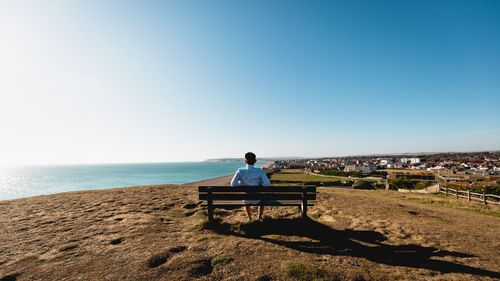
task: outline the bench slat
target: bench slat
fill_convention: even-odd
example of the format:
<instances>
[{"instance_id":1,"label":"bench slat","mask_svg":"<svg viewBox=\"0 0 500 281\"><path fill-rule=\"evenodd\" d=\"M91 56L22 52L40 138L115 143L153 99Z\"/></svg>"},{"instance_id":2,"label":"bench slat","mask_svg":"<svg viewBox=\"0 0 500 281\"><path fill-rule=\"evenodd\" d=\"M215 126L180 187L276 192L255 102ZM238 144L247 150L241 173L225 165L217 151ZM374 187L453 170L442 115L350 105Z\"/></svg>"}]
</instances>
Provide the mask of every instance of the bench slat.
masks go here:
<instances>
[{"instance_id":1,"label":"bench slat","mask_svg":"<svg viewBox=\"0 0 500 281\"><path fill-rule=\"evenodd\" d=\"M300 193L241 193L214 193L209 197L213 200L302 200L302 194ZM317 195L313 194L307 194L306 197L307 200L315 200ZM199 194L199 200L208 200L208 194L203 194Z\"/></svg>"},{"instance_id":2,"label":"bench slat","mask_svg":"<svg viewBox=\"0 0 500 281\"><path fill-rule=\"evenodd\" d=\"M250 190L257 192L302 192L304 187L300 186L273 186L263 187L257 186L259 187L251 186L240 186L234 187L230 186L199 186L198 189L199 192L207 192L209 187L210 187L212 192L246 192ZM307 192L316 192L316 186L304 186Z\"/></svg>"}]
</instances>

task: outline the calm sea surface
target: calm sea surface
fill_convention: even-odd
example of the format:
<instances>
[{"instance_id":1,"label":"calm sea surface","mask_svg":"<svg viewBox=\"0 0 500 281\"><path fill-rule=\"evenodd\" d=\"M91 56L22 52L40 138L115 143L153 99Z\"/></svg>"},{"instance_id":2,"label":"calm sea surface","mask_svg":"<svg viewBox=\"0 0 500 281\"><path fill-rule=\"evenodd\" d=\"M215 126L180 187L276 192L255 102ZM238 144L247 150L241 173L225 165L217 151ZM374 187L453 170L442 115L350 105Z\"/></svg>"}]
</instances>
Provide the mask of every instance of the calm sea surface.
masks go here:
<instances>
[{"instance_id":1,"label":"calm sea surface","mask_svg":"<svg viewBox=\"0 0 500 281\"><path fill-rule=\"evenodd\" d=\"M0 167L0 200L80 190L102 189L118 187L159 184L181 184L225 175L233 173L240 167L244 167L246 163L234 162L222 162L218 163L202 162L185 162L183 163L152 163L130 164L112 164L78 165L31 166L13 167ZM258 162L257 165L262 165L266 162Z\"/></svg>"}]
</instances>

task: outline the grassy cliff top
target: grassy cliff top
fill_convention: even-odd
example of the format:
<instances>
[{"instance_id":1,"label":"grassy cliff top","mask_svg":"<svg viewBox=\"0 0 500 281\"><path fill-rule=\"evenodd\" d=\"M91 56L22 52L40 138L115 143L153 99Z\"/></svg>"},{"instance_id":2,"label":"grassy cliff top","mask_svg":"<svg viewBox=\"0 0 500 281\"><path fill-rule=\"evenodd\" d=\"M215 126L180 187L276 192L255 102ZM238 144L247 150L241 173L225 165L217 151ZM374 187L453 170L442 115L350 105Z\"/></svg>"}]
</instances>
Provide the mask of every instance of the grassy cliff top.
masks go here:
<instances>
[{"instance_id":1,"label":"grassy cliff top","mask_svg":"<svg viewBox=\"0 0 500 281\"><path fill-rule=\"evenodd\" d=\"M263 222L241 223L247 220L240 209L228 210L216 209L216 215L222 219L211 224L205 222L205 211L197 200L196 186L160 185L115 189L65 193L6 201L0 201L0 280L54 280L58 279L77 280L325 280L467 280L500 278L500 242L498 234L500 217L484 214L497 214L500 210L494 206L483 206L432 195L404 194L394 192L320 188L316 206L310 208L311 221L301 221L296 207L266 207L266 218Z\"/></svg>"}]
</instances>

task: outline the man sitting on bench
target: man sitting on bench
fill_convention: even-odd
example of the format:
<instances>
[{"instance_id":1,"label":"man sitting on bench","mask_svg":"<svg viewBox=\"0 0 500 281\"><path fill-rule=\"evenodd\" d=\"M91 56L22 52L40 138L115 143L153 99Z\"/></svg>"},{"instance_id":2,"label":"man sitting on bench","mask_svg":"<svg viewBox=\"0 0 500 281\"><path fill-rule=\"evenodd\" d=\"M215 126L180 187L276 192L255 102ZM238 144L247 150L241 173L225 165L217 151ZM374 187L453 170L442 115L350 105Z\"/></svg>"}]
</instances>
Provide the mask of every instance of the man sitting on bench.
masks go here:
<instances>
[{"instance_id":1,"label":"man sitting on bench","mask_svg":"<svg viewBox=\"0 0 500 281\"><path fill-rule=\"evenodd\" d=\"M265 173L262 169L253 167L256 162L256 156L253 152L249 152L245 154L245 162L247 166L243 168L239 168L236 172L231 182L231 186L269 186L270 182ZM252 220L250 205L256 205L261 202L258 200L247 200L243 202L249 205L244 206L248 217L248 221ZM259 206L258 219L262 219L263 214L264 210L264 206Z\"/></svg>"}]
</instances>

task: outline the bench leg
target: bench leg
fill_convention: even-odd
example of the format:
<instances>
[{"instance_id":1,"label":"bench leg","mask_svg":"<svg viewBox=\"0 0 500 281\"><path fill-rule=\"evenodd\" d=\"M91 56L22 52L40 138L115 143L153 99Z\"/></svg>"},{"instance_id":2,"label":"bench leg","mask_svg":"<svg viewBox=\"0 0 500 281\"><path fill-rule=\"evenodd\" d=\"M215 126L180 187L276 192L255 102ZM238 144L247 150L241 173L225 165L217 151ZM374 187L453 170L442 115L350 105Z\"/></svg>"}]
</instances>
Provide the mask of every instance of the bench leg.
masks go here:
<instances>
[{"instance_id":1,"label":"bench leg","mask_svg":"<svg viewBox=\"0 0 500 281\"><path fill-rule=\"evenodd\" d=\"M208 219L209 221L213 221L213 214L214 210L212 200L209 200L207 201L208 205L207 203L208 211L207 209L208 213Z\"/></svg>"},{"instance_id":2,"label":"bench leg","mask_svg":"<svg viewBox=\"0 0 500 281\"><path fill-rule=\"evenodd\" d=\"M300 208L301 208L302 219L306 219L307 217L307 205L306 201L305 203L303 202Z\"/></svg>"},{"instance_id":3,"label":"bench leg","mask_svg":"<svg viewBox=\"0 0 500 281\"><path fill-rule=\"evenodd\" d=\"M207 199L208 215L208 219L209 221L213 221L213 202L211 197L212 193L210 186L207 191Z\"/></svg>"},{"instance_id":4,"label":"bench leg","mask_svg":"<svg viewBox=\"0 0 500 281\"><path fill-rule=\"evenodd\" d=\"M214 207L210 206L208 208L208 219L209 221L213 221L213 208Z\"/></svg>"},{"instance_id":5,"label":"bench leg","mask_svg":"<svg viewBox=\"0 0 500 281\"><path fill-rule=\"evenodd\" d=\"M301 206L302 212L302 219L306 219L307 217L307 192L305 188L303 188L302 191L302 202Z\"/></svg>"}]
</instances>

